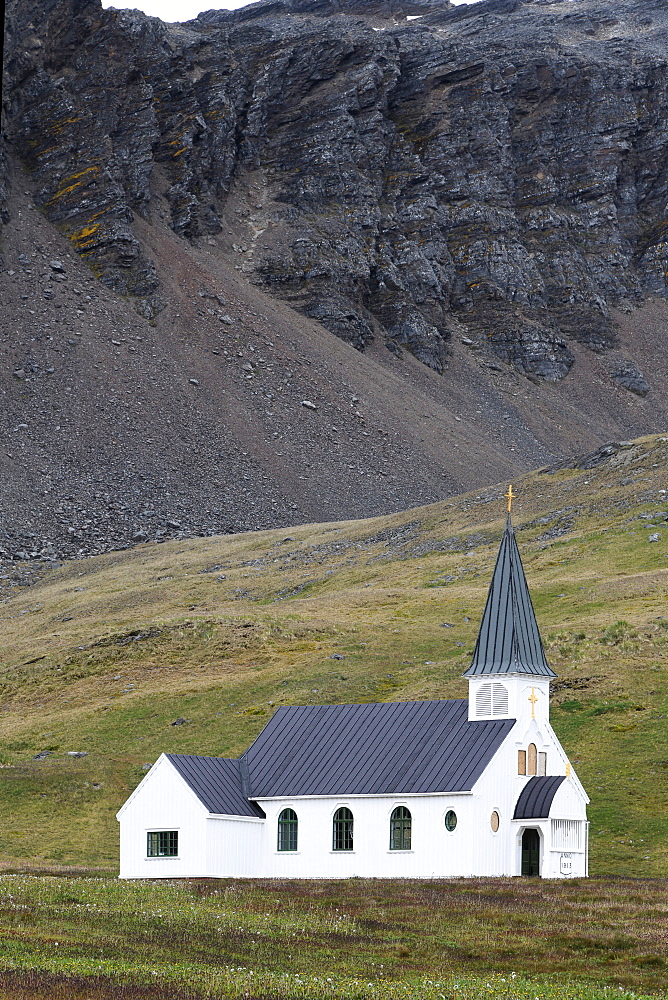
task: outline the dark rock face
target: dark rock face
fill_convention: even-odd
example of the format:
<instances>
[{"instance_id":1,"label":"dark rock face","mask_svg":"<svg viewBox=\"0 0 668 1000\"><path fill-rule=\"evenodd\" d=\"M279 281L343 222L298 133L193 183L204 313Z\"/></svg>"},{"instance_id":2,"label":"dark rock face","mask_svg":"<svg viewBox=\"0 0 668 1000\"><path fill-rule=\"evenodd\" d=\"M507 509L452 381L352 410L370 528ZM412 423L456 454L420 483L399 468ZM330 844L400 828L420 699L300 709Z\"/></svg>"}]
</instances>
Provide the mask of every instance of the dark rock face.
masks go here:
<instances>
[{"instance_id":1,"label":"dark rock face","mask_svg":"<svg viewBox=\"0 0 668 1000\"><path fill-rule=\"evenodd\" d=\"M4 136L0 136L0 223L6 223L9 218L8 203L9 197L6 146Z\"/></svg>"},{"instance_id":2,"label":"dark rock face","mask_svg":"<svg viewBox=\"0 0 668 1000\"><path fill-rule=\"evenodd\" d=\"M644 397L649 393L650 387L643 374L635 362L627 360L621 360L614 368L611 374L613 381L618 385L629 390L639 396Z\"/></svg>"},{"instance_id":3,"label":"dark rock face","mask_svg":"<svg viewBox=\"0 0 668 1000\"><path fill-rule=\"evenodd\" d=\"M498 355L528 375L538 376L548 381L557 381L567 374L574 361L574 356L563 339L557 336L548 328L535 324L520 321L509 325L492 335L491 340L493 348Z\"/></svg>"},{"instance_id":4,"label":"dark rock face","mask_svg":"<svg viewBox=\"0 0 668 1000\"><path fill-rule=\"evenodd\" d=\"M38 184L37 202L106 285L137 300L138 311L152 319L163 305L156 268L132 229L136 215L155 222L156 194L165 197L173 230L190 241L211 241L238 254L238 269L361 350L376 336L396 352L405 348L437 372L447 364L449 339L464 327L488 337L493 351L521 371L548 380L561 379L574 364L569 339L601 352L617 343L608 307L624 299L668 295L668 8L663 0L621 0L613 8L602 0L567 2L493 0L470 7L392 0L269 0L235 12L211 11L184 25L168 25L135 12L102 10L98 0L9 0L6 105L7 136Z\"/></svg>"}]
</instances>

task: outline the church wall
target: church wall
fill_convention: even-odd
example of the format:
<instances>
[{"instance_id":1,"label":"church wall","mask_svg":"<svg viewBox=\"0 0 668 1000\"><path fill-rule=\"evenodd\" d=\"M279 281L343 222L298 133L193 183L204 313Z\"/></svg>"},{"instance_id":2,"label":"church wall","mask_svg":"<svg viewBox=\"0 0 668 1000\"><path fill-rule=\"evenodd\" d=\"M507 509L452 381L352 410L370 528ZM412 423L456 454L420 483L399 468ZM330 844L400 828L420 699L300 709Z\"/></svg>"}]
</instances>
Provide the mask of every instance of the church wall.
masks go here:
<instances>
[{"instance_id":1,"label":"church wall","mask_svg":"<svg viewBox=\"0 0 668 1000\"><path fill-rule=\"evenodd\" d=\"M554 877L558 878L584 876L588 874L587 854L588 850L588 823L586 819L586 804L577 785L572 781L565 781L558 789L551 806L547 834L550 858L546 858L545 877Z\"/></svg>"},{"instance_id":2,"label":"church wall","mask_svg":"<svg viewBox=\"0 0 668 1000\"><path fill-rule=\"evenodd\" d=\"M586 819L586 804L577 786L573 780L567 780L561 784L555 795L550 812L550 816L568 819Z\"/></svg>"},{"instance_id":3,"label":"church wall","mask_svg":"<svg viewBox=\"0 0 668 1000\"><path fill-rule=\"evenodd\" d=\"M577 822L578 828L575 832L579 848L575 849L572 843L559 846L555 841L554 821L551 817L547 819L533 819L513 822L514 842L513 846L514 864L517 874L521 874L522 835L526 829L537 829L540 837L540 853L541 859L540 872L541 878L555 878L559 879L588 876L588 823L581 819Z\"/></svg>"},{"instance_id":4,"label":"church wall","mask_svg":"<svg viewBox=\"0 0 668 1000\"><path fill-rule=\"evenodd\" d=\"M475 866L473 874L483 876L512 876L520 873L515 859L514 842L515 833L513 827L512 818L516 802L528 778L519 776L517 770L516 727L514 727L475 786L473 792L475 803ZM492 815L495 811L499 815L498 830L494 831L492 824Z\"/></svg>"},{"instance_id":5,"label":"church wall","mask_svg":"<svg viewBox=\"0 0 668 1000\"><path fill-rule=\"evenodd\" d=\"M210 817L206 820L206 871L210 877L262 877L265 873L265 854L266 825L263 820L243 817L234 818Z\"/></svg>"},{"instance_id":6,"label":"church wall","mask_svg":"<svg viewBox=\"0 0 668 1000\"><path fill-rule=\"evenodd\" d=\"M206 875L206 809L165 757L161 757L154 766L118 815L120 826L120 878L165 878L196 877ZM147 857L147 835L148 831L176 831L178 835L178 857Z\"/></svg>"},{"instance_id":7,"label":"church wall","mask_svg":"<svg viewBox=\"0 0 668 1000\"><path fill-rule=\"evenodd\" d=\"M586 845L586 796L574 773L558 787L548 819L513 820L514 809L521 792L531 776L518 775L518 749L525 748L530 740L534 740L539 751L547 753L546 775L565 775L567 758L548 721L528 718L518 721L475 786L473 792L477 842L474 874L484 876L521 875L521 841L524 828L538 829L541 840L541 873L543 877L564 877L587 874ZM582 821L582 850L578 852L553 849L552 836L552 818ZM563 870L561 854L572 853L570 871ZM499 830L494 834L490 818L495 810L499 816Z\"/></svg>"},{"instance_id":8,"label":"church wall","mask_svg":"<svg viewBox=\"0 0 668 1000\"><path fill-rule=\"evenodd\" d=\"M269 877L324 878L372 877L442 877L472 873L471 834L474 822L474 805L471 795L456 795L320 798L261 801L266 814L265 875ZM402 805L410 809L412 820L411 850L407 851L390 850L390 819L394 808ZM332 851L334 812L343 805L349 808L354 816L354 851ZM294 809L299 820L297 852L278 852L277 847L277 826L279 813L286 807ZM450 833L445 826L445 813L452 809L457 815L457 827Z\"/></svg>"}]
</instances>

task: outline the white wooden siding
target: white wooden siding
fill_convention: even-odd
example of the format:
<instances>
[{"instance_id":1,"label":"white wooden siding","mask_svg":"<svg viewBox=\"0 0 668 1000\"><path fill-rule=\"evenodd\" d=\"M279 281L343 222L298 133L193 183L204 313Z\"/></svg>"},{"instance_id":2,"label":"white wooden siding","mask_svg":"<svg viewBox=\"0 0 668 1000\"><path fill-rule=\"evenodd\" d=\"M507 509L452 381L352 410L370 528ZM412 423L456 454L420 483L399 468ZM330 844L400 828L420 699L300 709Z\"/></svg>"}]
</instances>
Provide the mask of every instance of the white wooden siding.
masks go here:
<instances>
[{"instance_id":1,"label":"white wooden siding","mask_svg":"<svg viewBox=\"0 0 668 1000\"><path fill-rule=\"evenodd\" d=\"M264 842L266 835L266 824L262 819L222 817L209 817L206 821L206 860L207 873L212 877L262 877L264 873Z\"/></svg>"},{"instance_id":2,"label":"white wooden siding","mask_svg":"<svg viewBox=\"0 0 668 1000\"><path fill-rule=\"evenodd\" d=\"M207 874L205 845L206 809L165 757L161 756L134 794L119 813L120 829L120 878L165 878L201 876ZM147 858L147 832L160 830L178 830L179 854L176 858Z\"/></svg>"}]
</instances>

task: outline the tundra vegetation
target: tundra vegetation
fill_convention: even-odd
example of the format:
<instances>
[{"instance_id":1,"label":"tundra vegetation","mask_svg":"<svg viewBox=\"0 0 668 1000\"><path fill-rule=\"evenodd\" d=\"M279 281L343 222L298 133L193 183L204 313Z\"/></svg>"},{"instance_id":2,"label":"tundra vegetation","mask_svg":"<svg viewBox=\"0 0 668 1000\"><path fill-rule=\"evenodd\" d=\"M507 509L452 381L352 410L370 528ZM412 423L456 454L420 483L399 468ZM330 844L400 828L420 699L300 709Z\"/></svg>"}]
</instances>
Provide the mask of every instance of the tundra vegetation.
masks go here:
<instances>
[{"instance_id":1,"label":"tundra vegetation","mask_svg":"<svg viewBox=\"0 0 668 1000\"><path fill-rule=\"evenodd\" d=\"M394 1000L477 1000L492 997L514 1000L599 1000L665 995L668 916L665 885L658 880L604 879L543 883L531 880L378 881L374 880L291 882L218 880L122 883L109 878L6 875L0 879L0 903L4 932L0 981L3 997L124 998L222 998Z\"/></svg>"},{"instance_id":2,"label":"tundra vegetation","mask_svg":"<svg viewBox=\"0 0 668 1000\"><path fill-rule=\"evenodd\" d=\"M118 884L113 880L119 852L115 812L161 751L238 756L280 705L467 696L461 674L469 663L503 524L505 485L382 518L147 545L43 569L14 566L0 582L1 693L0 854L6 996L423 996L602 997L604 986L659 994L666 982L668 707L666 587L668 583L667 438L648 437L572 467L538 471L515 483L514 523L549 660L558 675L552 698L552 723L591 797L591 881L549 885L504 880L442 883L326 883ZM286 958L286 927L300 924Z\"/></svg>"}]
</instances>

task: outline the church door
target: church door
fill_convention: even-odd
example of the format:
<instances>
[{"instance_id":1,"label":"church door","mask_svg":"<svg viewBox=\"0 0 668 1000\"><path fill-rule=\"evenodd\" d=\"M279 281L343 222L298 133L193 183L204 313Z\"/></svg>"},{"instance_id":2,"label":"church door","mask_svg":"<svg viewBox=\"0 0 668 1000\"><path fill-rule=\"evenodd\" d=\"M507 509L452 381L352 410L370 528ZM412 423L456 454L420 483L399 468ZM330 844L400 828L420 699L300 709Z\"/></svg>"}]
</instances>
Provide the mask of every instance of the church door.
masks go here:
<instances>
[{"instance_id":1,"label":"church door","mask_svg":"<svg viewBox=\"0 0 668 1000\"><path fill-rule=\"evenodd\" d=\"M526 829L523 834L522 839L522 851L521 876L540 876L540 838L537 829Z\"/></svg>"}]
</instances>

